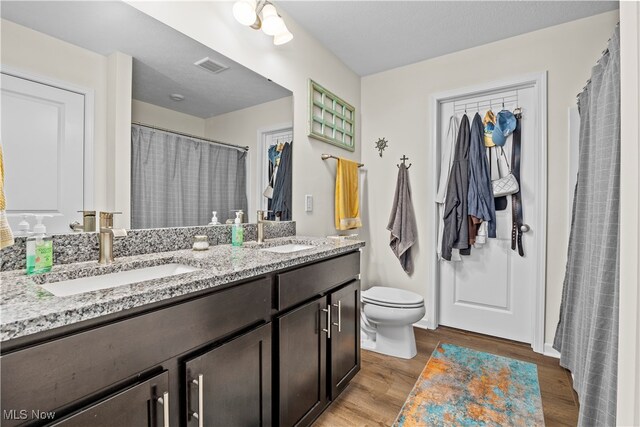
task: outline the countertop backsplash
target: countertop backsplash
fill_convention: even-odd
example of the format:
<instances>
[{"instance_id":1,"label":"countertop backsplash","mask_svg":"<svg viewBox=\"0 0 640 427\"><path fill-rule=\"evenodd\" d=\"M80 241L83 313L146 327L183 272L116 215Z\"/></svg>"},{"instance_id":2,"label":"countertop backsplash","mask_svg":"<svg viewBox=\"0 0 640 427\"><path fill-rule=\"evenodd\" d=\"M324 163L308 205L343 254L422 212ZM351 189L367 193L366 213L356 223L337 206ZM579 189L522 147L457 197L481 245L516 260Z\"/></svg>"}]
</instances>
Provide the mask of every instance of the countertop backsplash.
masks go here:
<instances>
[{"instance_id":1,"label":"countertop backsplash","mask_svg":"<svg viewBox=\"0 0 640 427\"><path fill-rule=\"evenodd\" d=\"M114 240L114 258L187 249L192 247L193 237L197 235L208 235L210 245L231 244L231 225L220 225L218 226L205 226L147 229L135 229L127 231L127 237ZM97 260L99 253L99 242L98 233L74 233L53 235L54 259L54 265ZM17 270L26 268L26 237L17 237L14 245L0 250L0 271L6 271ZM270 239L274 238L296 236L296 225L295 221L265 223L265 238ZM244 227L244 241L256 240L257 235L256 223L246 223Z\"/></svg>"}]
</instances>

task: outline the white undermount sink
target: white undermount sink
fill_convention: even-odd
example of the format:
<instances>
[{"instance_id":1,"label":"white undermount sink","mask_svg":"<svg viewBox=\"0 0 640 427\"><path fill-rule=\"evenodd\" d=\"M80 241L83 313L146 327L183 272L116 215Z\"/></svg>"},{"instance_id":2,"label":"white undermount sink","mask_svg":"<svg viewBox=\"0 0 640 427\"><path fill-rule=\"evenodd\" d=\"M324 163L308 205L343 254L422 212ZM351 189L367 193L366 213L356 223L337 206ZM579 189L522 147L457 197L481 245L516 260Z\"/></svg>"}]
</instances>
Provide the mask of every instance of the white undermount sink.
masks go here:
<instances>
[{"instance_id":1,"label":"white undermount sink","mask_svg":"<svg viewBox=\"0 0 640 427\"><path fill-rule=\"evenodd\" d=\"M171 263L162 265L142 268L100 275L43 284L42 287L56 296L66 296L115 287L171 276L197 271L199 269L191 266L175 263Z\"/></svg>"},{"instance_id":2,"label":"white undermount sink","mask_svg":"<svg viewBox=\"0 0 640 427\"><path fill-rule=\"evenodd\" d=\"M299 244L287 244L285 245L265 248L260 250L275 253L291 253L311 249L315 247L311 245Z\"/></svg>"}]
</instances>

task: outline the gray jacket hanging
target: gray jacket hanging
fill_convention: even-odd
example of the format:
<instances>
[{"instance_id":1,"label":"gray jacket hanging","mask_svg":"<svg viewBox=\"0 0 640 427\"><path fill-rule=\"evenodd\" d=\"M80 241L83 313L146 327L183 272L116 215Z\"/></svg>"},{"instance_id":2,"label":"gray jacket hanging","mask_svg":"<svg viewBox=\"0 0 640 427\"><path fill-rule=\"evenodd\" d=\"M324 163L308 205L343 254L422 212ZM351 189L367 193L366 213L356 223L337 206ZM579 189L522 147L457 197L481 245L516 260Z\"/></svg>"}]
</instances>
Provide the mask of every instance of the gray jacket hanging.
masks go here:
<instances>
[{"instance_id":1,"label":"gray jacket hanging","mask_svg":"<svg viewBox=\"0 0 640 427\"><path fill-rule=\"evenodd\" d=\"M488 238L496 238L496 216L493 192L484 142L484 128L480 115L476 112L471 126L469 154L469 163L468 214L480 220L488 222Z\"/></svg>"},{"instance_id":2,"label":"gray jacket hanging","mask_svg":"<svg viewBox=\"0 0 640 427\"><path fill-rule=\"evenodd\" d=\"M443 220L444 226L442 245L442 258L450 262L453 247L459 249L461 255L470 255L468 212L467 200L468 196L468 159L470 135L469 122L466 113L462 118L456 144L454 159L447 190Z\"/></svg>"}]
</instances>

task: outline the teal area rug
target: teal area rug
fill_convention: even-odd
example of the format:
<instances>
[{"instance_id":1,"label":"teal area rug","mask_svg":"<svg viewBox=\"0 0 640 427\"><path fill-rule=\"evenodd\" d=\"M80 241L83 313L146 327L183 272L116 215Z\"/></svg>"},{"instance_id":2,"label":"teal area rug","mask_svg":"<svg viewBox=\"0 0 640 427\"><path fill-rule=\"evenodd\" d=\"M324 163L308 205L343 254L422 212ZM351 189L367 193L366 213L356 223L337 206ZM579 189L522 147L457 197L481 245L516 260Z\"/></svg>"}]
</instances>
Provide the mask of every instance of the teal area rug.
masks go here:
<instances>
[{"instance_id":1,"label":"teal area rug","mask_svg":"<svg viewBox=\"0 0 640 427\"><path fill-rule=\"evenodd\" d=\"M506 357L499 356L449 344L439 344L412 390L395 422L394 427L429 426L544 426L544 420L536 365Z\"/></svg>"}]
</instances>

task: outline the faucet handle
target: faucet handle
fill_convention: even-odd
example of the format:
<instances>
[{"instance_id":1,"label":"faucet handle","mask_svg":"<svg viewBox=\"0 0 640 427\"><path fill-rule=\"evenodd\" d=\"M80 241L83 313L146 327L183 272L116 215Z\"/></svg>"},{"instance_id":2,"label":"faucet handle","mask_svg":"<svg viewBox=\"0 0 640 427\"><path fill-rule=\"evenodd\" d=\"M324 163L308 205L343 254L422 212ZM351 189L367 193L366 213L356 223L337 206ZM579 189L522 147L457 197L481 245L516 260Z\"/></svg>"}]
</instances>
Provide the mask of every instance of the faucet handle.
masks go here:
<instances>
[{"instance_id":1,"label":"faucet handle","mask_svg":"<svg viewBox=\"0 0 640 427\"><path fill-rule=\"evenodd\" d=\"M106 212L102 211L104 212L100 212L100 227L112 227L113 225L113 215L118 214L122 214L122 212Z\"/></svg>"},{"instance_id":2,"label":"faucet handle","mask_svg":"<svg viewBox=\"0 0 640 427\"><path fill-rule=\"evenodd\" d=\"M273 212L272 210L259 210L258 209L257 214L258 221L260 221L264 219L265 214Z\"/></svg>"},{"instance_id":3,"label":"faucet handle","mask_svg":"<svg viewBox=\"0 0 640 427\"><path fill-rule=\"evenodd\" d=\"M104 211L100 212L100 218L103 219L109 219L109 220L113 219L113 215L120 214L122 214L122 212L115 212Z\"/></svg>"}]
</instances>

